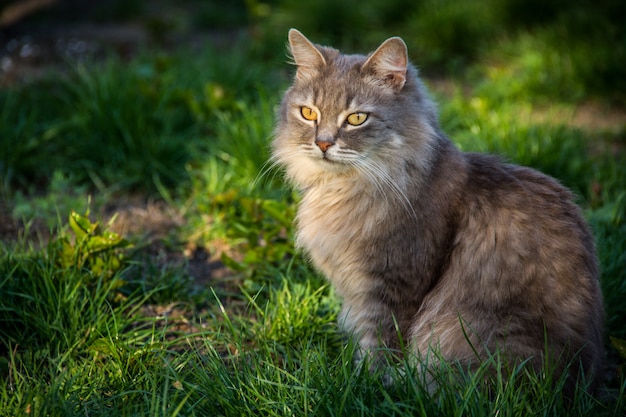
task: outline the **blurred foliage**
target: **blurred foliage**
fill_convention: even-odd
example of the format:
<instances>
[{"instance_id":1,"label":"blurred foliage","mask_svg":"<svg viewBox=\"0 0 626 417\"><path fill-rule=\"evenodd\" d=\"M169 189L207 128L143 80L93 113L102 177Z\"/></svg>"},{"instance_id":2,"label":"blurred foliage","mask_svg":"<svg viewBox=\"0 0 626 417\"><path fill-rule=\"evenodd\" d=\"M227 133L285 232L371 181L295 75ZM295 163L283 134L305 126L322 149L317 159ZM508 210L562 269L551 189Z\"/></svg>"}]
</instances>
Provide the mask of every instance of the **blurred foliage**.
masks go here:
<instances>
[{"instance_id":1,"label":"blurred foliage","mask_svg":"<svg viewBox=\"0 0 626 417\"><path fill-rule=\"evenodd\" d=\"M288 28L296 27L316 42L330 44L337 47L363 51L373 48L387 36L400 35L406 40L415 63L427 72L438 73L442 71L460 73L477 63L481 74L489 76L492 63L503 69L506 79L516 84L516 88L527 88L554 98L577 99L590 96L600 96L626 104L626 71L621 63L626 62L626 26L623 19L626 14L626 3L619 0L605 0L598 2L583 0L530 0L430 0L412 1L402 0L344 1L324 0L303 3L295 0L266 1L269 10L262 15L254 15L255 8L250 8L251 21L255 23L259 42L274 50L283 43Z\"/></svg>"},{"instance_id":2,"label":"blurred foliage","mask_svg":"<svg viewBox=\"0 0 626 417\"><path fill-rule=\"evenodd\" d=\"M141 23L156 44L166 44L178 35L205 30L234 40L234 30L244 30L250 37L258 57L274 60L282 59L287 30L294 26L317 42L355 51L367 51L376 46L387 36L400 35L407 41L414 62L427 72L460 74L477 64L481 74L489 78L493 76L492 65L501 70L497 73L514 83L517 92L521 86L554 98L571 100L592 96L608 98L618 103L626 104L626 71L623 64L626 60L626 2L619 0L461 0L321 0L310 2L291 0L237 0L226 2L219 0L128 0L103 0L94 5L76 0L63 0L47 12L49 19L64 21L85 20L95 22L128 21Z\"/></svg>"}]
</instances>

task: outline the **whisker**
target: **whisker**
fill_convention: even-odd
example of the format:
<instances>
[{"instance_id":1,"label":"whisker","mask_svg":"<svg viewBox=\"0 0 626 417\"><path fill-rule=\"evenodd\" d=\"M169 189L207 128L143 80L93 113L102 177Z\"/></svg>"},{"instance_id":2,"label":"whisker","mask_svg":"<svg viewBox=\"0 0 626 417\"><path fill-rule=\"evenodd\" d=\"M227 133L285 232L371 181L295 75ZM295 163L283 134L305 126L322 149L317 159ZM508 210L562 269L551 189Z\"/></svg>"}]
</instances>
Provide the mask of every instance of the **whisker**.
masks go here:
<instances>
[{"instance_id":1,"label":"whisker","mask_svg":"<svg viewBox=\"0 0 626 417\"><path fill-rule=\"evenodd\" d=\"M285 165L287 160L302 156L300 149L293 149L283 148L276 151L261 167L253 183L254 187L271 172L273 172L272 181L282 170L282 165Z\"/></svg>"},{"instance_id":2,"label":"whisker","mask_svg":"<svg viewBox=\"0 0 626 417\"><path fill-rule=\"evenodd\" d=\"M263 179L264 181L270 172L274 172L270 180L270 182L274 180L278 172L280 171L279 162L272 157L263 163L254 179L252 184L255 189Z\"/></svg>"}]
</instances>

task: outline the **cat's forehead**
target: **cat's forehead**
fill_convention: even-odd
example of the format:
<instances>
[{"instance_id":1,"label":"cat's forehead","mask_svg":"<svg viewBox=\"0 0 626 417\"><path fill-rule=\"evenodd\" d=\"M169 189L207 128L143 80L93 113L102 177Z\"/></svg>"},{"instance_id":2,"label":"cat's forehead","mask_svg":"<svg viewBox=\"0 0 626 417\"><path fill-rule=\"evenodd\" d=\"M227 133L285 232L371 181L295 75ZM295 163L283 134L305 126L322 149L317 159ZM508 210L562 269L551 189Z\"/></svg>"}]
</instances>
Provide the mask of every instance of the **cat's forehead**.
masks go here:
<instances>
[{"instance_id":1,"label":"cat's forehead","mask_svg":"<svg viewBox=\"0 0 626 417\"><path fill-rule=\"evenodd\" d=\"M345 55L336 50L324 47L323 50L327 63L314 78L305 82L296 82L295 87L299 98L320 105L344 108L351 105L357 105L369 101L375 91L368 85L361 72L361 68L367 57L362 55Z\"/></svg>"},{"instance_id":2,"label":"cat's forehead","mask_svg":"<svg viewBox=\"0 0 626 417\"><path fill-rule=\"evenodd\" d=\"M305 89L299 89L297 100L305 104L312 104L324 111L340 112L347 108L363 106L372 101L372 92L365 89L358 83L350 80L348 75L336 77L329 77L321 78L318 82L310 83Z\"/></svg>"},{"instance_id":3,"label":"cat's forehead","mask_svg":"<svg viewBox=\"0 0 626 417\"><path fill-rule=\"evenodd\" d=\"M358 54L345 54L333 48L327 47L319 47L320 51L326 60L326 69L330 72L336 73L336 75L352 73L360 70L367 58L366 56Z\"/></svg>"}]
</instances>

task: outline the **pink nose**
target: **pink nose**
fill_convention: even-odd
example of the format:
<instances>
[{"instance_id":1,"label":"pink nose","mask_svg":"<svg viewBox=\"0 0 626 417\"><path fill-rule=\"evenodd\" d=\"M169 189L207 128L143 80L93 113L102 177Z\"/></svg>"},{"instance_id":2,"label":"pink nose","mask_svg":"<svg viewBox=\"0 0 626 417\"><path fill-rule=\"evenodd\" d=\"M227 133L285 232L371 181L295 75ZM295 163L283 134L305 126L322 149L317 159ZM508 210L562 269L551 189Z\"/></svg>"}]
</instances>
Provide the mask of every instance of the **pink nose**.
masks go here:
<instances>
[{"instance_id":1,"label":"pink nose","mask_svg":"<svg viewBox=\"0 0 626 417\"><path fill-rule=\"evenodd\" d=\"M325 153L328 149L330 147L334 144L333 143L328 141L322 141L316 140L315 142L318 147Z\"/></svg>"}]
</instances>

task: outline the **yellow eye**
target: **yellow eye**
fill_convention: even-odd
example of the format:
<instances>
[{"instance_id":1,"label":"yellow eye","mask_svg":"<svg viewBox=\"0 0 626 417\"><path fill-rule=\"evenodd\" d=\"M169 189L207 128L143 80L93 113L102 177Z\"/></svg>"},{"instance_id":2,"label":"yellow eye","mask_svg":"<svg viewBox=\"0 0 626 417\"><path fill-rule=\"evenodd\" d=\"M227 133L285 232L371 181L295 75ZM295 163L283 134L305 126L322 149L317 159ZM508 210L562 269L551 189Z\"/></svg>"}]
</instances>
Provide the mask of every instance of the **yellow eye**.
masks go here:
<instances>
[{"instance_id":1,"label":"yellow eye","mask_svg":"<svg viewBox=\"0 0 626 417\"><path fill-rule=\"evenodd\" d=\"M318 117L317 112L309 107L304 106L302 107L301 108L301 113L304 119L311 121L316 121Z\"/></svg>"},{"instance_id":2,"label":"yellow eye","mask_svg":"<svg viewBox=\"0 0 626 417\"><path fill-rule=\"evenodd\" d=\"M358 126L362 124L367 120L369 114L357 112L359 113L353 113L347 116L347 123L353 126Z\"/></svg>"}]
</instances>

